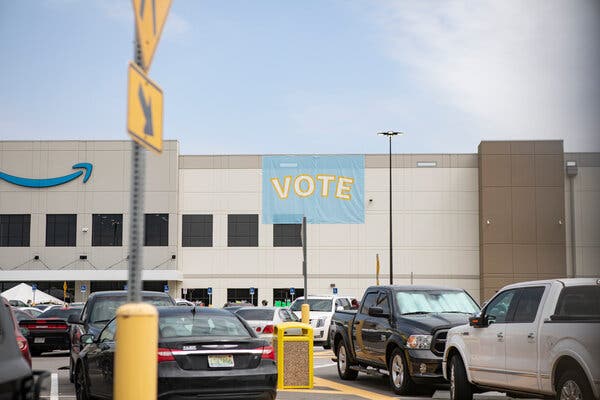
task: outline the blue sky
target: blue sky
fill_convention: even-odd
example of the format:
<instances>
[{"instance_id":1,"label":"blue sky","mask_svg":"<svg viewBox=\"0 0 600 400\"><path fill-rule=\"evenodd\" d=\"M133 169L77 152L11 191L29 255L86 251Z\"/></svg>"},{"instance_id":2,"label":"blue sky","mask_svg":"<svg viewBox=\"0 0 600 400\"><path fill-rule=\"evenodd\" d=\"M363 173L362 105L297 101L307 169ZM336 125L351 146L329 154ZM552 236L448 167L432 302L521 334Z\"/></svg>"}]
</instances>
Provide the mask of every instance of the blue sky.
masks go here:
<instances>
[{"instance_id":1,"label":"blue sky","mask_svg":"<svg viewBox=\"0 0 600 400\"><path fill-rule=\"evenodd\" d=\"M475 153L479 141L497 139L564 139L566 151L600 151L600 43L600 3L594 0L462 1L305 0L301 1L207 1L175 0L149 74L162 88L165 96L164 137L180 140L182 154L373 153L387 152L387 142L375 133L380 130L404 130L407 135L394 139L394 152ZM131 3L126 0L0 0L0 140L102 139L125 139L127 63L132 59L134 27Z\"/></svg>"}]
</instances>

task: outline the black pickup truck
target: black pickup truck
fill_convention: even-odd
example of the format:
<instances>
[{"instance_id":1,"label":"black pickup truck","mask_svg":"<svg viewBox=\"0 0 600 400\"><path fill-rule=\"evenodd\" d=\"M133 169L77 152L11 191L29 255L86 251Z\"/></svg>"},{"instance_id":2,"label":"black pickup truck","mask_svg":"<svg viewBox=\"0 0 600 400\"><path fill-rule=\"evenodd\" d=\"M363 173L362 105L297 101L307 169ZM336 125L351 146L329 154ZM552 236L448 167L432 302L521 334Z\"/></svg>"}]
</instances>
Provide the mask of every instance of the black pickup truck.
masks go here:
<instances>
[{"instance_id":1,"label":"black pickup truck","mask_svg":"<svg viewBox=\"0 0 600 400\"><path fill-rule=\"evenodd\" d=\"M358 311L337 311L333 315L329 333L331 338L340 379L355 380L359 372L388 375L391 387L396 394L406 395L416 391L433 393L435 384L445 383L442 372L442 357L444 353L447 331L452 327L468 323L468 317L479 311L479 306L466 291L460 289L430 286L409 286L374 286L367 288Z\"/></svg>"}]
</instances>

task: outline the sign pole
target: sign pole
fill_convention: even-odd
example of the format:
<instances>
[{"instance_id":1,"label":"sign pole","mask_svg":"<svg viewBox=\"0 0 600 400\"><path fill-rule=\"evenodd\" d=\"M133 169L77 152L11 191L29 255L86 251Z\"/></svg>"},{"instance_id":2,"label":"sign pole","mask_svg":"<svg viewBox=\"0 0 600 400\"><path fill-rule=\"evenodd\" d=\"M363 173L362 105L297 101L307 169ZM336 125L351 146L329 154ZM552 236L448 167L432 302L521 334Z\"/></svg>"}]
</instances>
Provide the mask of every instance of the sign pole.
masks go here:
<instances>
[{"instance_id":1,"label":"sign pole","mask_svg":"<svg viewBox=\"0 0 600 400\"><path fill-rule=\"evenodd\" d=\"M308 303L307 276L307 223L306 218L307 217L303 216L302 223L302 232L301 236L303 249L303 269L304 291L304 295L303 304L301 309L302 323L309 324L310 320L310 308Z\"/></svg>"}]
</instances>

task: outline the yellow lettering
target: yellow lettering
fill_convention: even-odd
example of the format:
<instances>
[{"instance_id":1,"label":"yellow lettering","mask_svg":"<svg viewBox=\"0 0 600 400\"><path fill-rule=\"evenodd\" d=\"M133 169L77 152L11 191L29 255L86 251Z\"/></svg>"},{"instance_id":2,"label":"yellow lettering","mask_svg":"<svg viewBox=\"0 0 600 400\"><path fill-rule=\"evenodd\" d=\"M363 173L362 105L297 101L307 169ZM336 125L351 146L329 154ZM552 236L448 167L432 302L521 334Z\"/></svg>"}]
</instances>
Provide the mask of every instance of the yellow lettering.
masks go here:
<instances>
[{"instance_id":1,"label":"yellow lettering","mask_svg":"<svg viewBox=\"0 0 600 400\"><path fill-rule=\"evenodd\" d=\"M271 178L270 180L272 184L280 199L287 199L289 195L290 186L291 180L291 176L286 176L285 175L284 180L283 189L281 186L281 182L280 184L279 178Z\"/></svg>"},{"instance_id":2,"label":"yellow lettering","mask_svg":"<svg viewBox=\"0 0 600 400\"><path fill-rule=\"evenodd\" d=\"M304 175L299 175L295 178L294 185L294 189L296 194L300 197L306 197L310 196L314 193L315 187L315 182L312 176L302 174ZM307 185L306 191L302 187L302 183L306 181Z\"/></svg>"},{"instance_id":3,"label":"yellow lettering","mask_svg":"<svg viewBox=\"0 0 600 400\"><path fill-rule=\"evenodd\" d=\"M336 192L335 197L344 200L351 200L351 194L349 193L351 189L351 185L354 183L354 179L352 178L340 176L338 179L336 187Z\"/></svg>"},{"instance_id":4,"label":"yellow lettering","mask_svg":"<svg viewBox=\"0 0 600 400\"><path fill-rule=\"evenodd\" d=\"M321 191L321 195L322 197L326 197L330 194L329 193L330 182L335 180L336 176L335 175L319 174L316 177L317 180L321 181L322 185Z\"/></svg>"}]
</instances>

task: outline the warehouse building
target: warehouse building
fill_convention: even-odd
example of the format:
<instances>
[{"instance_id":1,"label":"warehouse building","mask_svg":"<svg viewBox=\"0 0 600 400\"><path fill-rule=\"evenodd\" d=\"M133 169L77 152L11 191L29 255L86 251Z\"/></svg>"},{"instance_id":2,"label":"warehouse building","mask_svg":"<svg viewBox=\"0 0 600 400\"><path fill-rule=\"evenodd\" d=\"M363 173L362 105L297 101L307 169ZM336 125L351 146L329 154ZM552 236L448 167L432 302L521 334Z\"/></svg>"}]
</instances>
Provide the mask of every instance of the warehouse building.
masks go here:
<instances>
[{"instance_id":1,"label":"warehouse building","mask_svg":"<svg viewBox=\"0 0 600 400\"><path fill-rule=\"evenodd\" d=\"M392 160L394 284L431 284L466 288L477 301L484 301L503 285L516 281L571 276L600 277L600 153L564 153L562 141L483 141L474 154L393 154ZM145 288L218 305L234 300L269 300L269 304L291 298L290 287L301 296L303 283L300 232L298 223L275 223L265 214L265 160L271 156L251 155L181 155L177 141L166 141L162 155L147 154L143 275ZM131 141L0 141L0 292L22 282L35 283L39 289L61 297L65 281L69 300L81 300L94 291L124 288L127 278ZM308 227L308 289L311 294L337 293L360 297L366 287L376 283L376 257L380 257L380 282L389 282L389 155L357 155L363 162L360 198L360 216L352 223L311 223ZM344 185L334 194L344 197Z\"/></svg>"}]
</instances>

